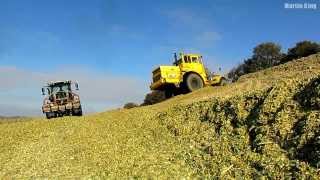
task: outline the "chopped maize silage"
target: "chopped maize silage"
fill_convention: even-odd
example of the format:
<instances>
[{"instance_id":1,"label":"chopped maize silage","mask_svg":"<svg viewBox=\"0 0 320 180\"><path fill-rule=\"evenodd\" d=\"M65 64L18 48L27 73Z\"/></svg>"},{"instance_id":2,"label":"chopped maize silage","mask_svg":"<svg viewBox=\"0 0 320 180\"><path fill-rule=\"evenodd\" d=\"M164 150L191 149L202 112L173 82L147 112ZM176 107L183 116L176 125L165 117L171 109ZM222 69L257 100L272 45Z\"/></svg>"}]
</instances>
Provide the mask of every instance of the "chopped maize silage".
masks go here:
<instances>
[{"instance_id":1,"label":"chopped maize silage","mask_svg":"<svg viewBox=\"0 0 320 180\"><path fill-rule=\"evenodd\" d=\"M89 178L122 177L145 178L180 178L184 177L199 178L227 179L234 178L239 179L264 178L278 179L282 178L319 179L320 153L320 55L314 55L276 67L241 77L237 83L222 87L210 87L185 95L179 96L155 105L125 110L115 110L79 118L75 117L66 117L53 120L36 119L29 121L10 123L0 123L0 177L9 178L76 178L80 177Z\"/></svg>"},{"instance_id":2,"label":"chopped maize silage","mask_svg":"<svg viewBox=\"0 0 320 180\"><path fill-rule=\"evenodd\" d=\"M199 152L198 156L190 155L187 161L201 176L210 177L249 178L257 177L280 178L288 177L303 178L320 178L320 172L320 55L315 55L294 62L243 77L238 84L245 83L253 79L257 80L266 85L262 88L249 90L245 92L235 93L231 96L217 96L205 101L196 102L186 105L173 107L168 111L159 113L159 118L175 136L179 138L181 142L187 142Z\"/></svg>"}]
</instances>

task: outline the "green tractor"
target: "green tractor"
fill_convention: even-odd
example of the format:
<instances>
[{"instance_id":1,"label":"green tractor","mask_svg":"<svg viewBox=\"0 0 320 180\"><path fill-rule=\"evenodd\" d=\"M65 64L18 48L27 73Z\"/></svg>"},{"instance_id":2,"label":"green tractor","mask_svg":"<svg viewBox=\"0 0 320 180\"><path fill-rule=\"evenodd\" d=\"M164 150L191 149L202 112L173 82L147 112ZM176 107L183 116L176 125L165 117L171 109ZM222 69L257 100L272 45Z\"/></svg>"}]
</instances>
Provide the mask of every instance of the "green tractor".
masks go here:
<instances>
[{"instance_id":1,"label":"green tractor","mask_svg":"<svg viewBox=\"0 0 320 180\"><path fill-rule=\"evenodd\" d=\"M64 116L65 115L82 116L82 109L79 95L77 94L72 91L72 84L74 84L76 90L79 90L78 83L72 83L74 82L67 80L69 81L56 81L48 83L45 87L42 88L42 93L45 97L47 91L47 95L44 99L42 108L42 112L46 115L47 119Z\"/></svg>"}]
</instances>

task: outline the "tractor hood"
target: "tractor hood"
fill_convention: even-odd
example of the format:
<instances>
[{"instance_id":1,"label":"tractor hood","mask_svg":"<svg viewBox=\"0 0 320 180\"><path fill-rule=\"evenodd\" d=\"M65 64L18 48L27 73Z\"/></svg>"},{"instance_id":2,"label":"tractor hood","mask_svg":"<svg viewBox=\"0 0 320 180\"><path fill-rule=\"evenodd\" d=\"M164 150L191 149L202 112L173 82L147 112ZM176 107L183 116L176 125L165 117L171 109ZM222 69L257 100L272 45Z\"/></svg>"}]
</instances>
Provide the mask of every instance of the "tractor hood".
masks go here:
<instances>
[{"instance_id":1,"label":"tractor hood","mask_svg":"<svg viewBox=\"0 0 320 180\"><path fill-rule=\"evenodd\" d=\"M178 66L160 66L153 71L153 75L161 74L162 77L167 77L171 74L180 74L180 70Z\"/></svg>"}]
</instances>

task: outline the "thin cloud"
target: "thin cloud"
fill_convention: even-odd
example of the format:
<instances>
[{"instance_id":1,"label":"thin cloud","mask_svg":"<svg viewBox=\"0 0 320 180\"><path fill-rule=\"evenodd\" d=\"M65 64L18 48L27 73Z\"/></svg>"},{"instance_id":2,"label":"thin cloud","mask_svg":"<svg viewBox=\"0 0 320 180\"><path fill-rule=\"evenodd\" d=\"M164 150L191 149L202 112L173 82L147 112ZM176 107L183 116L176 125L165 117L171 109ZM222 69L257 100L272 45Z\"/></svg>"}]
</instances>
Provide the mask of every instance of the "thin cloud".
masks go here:
<instances>
[{"instance_id":1,"label":"thin cloud","mask_svg":"<svg viewBox=\"0 0 320 180\"><path fill-rule=\"evenodd\" d=\"M129 28L124 25L117 24L113 24L108 28L107 32L109 35L114 37L115 36L128 38L128 40L140 40L144 38L144 35L142 33L130 30Z\"/></svg>"},{"instance_id":2,"label":"thin cloud","mask_svg":"<svg viewBox=\"0 0 320 180\"><path fill-rule=\"evenodd\" d=\"M194 38L197 43L200 44L208 46L212 45L213 43L221 39L221 35L218 33L214 31L205 31L201 33Z\"/></svg>"},{"instance_id":3,"label":"thin cloud","mask_svg":"<svg viewBox=\"0 0 320 180\"><path fill-rule=\"evenodd\" d=\"M181 25L190 26L189 28L196 28L200 25L201 27L199 28L202 28L208 24L210 24L209 20L202 15L201 14L197 14L193 11L187 8L180 8L176 9L173 9L164 11L164 13L171 21L171 25L177 25L177 26Z\"/></svg>"},{"instance_id":4,"label":"thin cloud","mask_svg":"<svg viewBox=\"0 0 320 180\"><path fill-rule=\"evenodd\" d=\"M162 13L168 18L168 24L173 28L184 33L179 34L175 34L175 38L171 39L180 39L180 41L175 43L170 44L176 44L172 46L182 46L189 47L186 49L202 49L213 46L216 42L222 39L222 35L215 29L212 21L214 20L208 18L204 13L198 12L193 11L187 8L177 8L179 9L166 10Z\"/></svg>"}]
</instances>

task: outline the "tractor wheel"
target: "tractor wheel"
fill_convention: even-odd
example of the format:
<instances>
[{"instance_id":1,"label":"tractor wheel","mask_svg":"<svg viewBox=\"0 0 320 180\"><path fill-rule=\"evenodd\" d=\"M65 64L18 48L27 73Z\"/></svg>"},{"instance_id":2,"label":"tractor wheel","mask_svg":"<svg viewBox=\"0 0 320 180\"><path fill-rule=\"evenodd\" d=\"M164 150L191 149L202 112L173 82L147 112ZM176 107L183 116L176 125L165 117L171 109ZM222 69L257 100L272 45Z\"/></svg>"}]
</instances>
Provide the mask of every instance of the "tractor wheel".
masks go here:
<instances>
[{"instance_id":1,"label":"tractor wheel","mask_svg":"<svg viewBox=\"0 0 320 180\"><path fill-rule=\"evenodd\" d=\"M177 95L179 95L179 88L178 88L174 85L170 85L166 87L163 92L164 92L165 98L168 99Z\"/></svg>"},{"instance_id":2,"label":"tractor wheel","mask_svg":"<svg viewBox=\"0 0 320 180\"><path fill-rule=\"evenodd\" d=\"M200 89L204 87L204 83L201 77L198 75L194 73L187 75L185 82L186 86L186 87L189 92L192 92L196 90Z\"/></svg>"},{"instance_id":3,"label":"tractor wheel","mask_svg":"<svg viewBox=\"0 0 320 180\"><path fill-rule=\"evenodd\" d=\"M73 110L73 115L76 116L82 116L83 115L81 106L80 105L79 109Z\"/></svg>"},{"instance_id":4,"label":"tractor wheel","mask_svg":"<svg viewBox=\"0 0 320 180\"><path fill-rule=\"evenodd\" d=\"M221 78L219 85L220 86L224 86L228 84L228 82L225 78Z\"/></svg>"},{"instance_id":5,"label":"tractor wheel","mask_svg":"<svg viewBox=\"0 0 320 180\"><path fill-rule=\"evenodd\" d=\"M172 97L173 97L174 94L173 93L171 89L168 89L164 91L165 98L168 99Z\"/></svg>"},{"instance_id":6,"label":"tractor wheel","mask_svg":"<svg viewBox=\"0 0 320 180\"><path fill-rule=\"evenodd\" d=\"M55 112L46 112L46 118L48 119L55 118L57 116Z\"/></svg>"},{"instance_id":7,"label":"tractor wheel","mask_svg":"<svg viewBox=\"0 0 320 180\"><path fill-rule=\"evenodd\" d=\"M53 116L50 115L52 114L48 112L46 114L46 118L49 119Z\"/></svg>"},{"instance_id":8,"label":"tractor wheel","mask_svg":"<svg viewBox=\"0 0 320 180\"><path fill-rule=\"evenodd\" d=\"M82 110L83 109L80 109L78 115L78 116L82 116L83 115Z\"/></svg>"}]
</instances>

